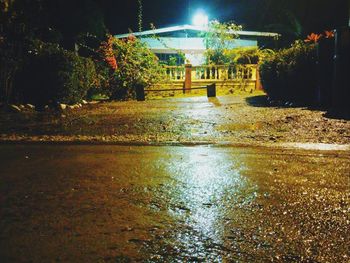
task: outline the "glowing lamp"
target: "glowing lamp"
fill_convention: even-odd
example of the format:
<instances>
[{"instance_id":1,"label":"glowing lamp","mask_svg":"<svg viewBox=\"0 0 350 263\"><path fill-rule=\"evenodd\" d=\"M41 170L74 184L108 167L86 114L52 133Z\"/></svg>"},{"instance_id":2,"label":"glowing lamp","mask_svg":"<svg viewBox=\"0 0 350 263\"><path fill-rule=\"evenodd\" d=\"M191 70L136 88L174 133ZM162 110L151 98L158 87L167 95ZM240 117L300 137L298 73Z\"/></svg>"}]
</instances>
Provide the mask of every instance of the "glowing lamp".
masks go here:
<instances>
[{"instance_id":1,"label":"glowing lamp","mask_svg":"<svg viewBox=\"0 0 350 263\"><path fill-rule=\"evenodd\" d=\"M207 26L209 24L209 20L208 16L204 13L202 12L198 12L193 18L193 22L192 20L193 25L198 26Z\"/></svg>"}]
</instances>

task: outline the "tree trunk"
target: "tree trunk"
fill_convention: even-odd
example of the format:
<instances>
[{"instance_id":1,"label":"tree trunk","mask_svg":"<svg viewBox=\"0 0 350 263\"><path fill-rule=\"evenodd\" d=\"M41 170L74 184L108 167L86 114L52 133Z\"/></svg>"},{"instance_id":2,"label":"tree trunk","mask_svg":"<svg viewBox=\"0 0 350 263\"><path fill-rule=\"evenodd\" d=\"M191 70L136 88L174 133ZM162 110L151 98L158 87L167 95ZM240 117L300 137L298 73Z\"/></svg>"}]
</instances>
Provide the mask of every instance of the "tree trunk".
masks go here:
<instances>
[{"instance_id":1,"label":"tree trunk","mask_svg":"<svg viewBox=\"0 0 350 263\"><path fill-rule=\"evenodd\" d=\"M348 25L350 28L350 0L347 1L348 9Z\"/></svg>"}]
</instances>

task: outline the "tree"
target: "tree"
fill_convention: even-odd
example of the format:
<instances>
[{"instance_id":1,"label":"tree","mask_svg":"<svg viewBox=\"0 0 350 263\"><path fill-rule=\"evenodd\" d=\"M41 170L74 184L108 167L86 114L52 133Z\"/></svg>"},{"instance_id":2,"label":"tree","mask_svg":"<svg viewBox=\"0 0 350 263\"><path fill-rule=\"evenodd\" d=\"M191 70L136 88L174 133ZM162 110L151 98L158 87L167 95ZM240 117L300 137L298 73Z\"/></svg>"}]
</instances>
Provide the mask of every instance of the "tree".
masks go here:
<instances>
[{"instance_id":1,"label":"tree","mask_svg":"<svg viewBox=\"0 0 350 263\"><path fill-rule=\"evenodd\" d=\"M139 32L141 32L143 28L143 5L142 0L138 0L138 26Z\"/></svg>"},{"instance_id":2,"label":"tree","mask_svg":"<svg viewBox=\"0 0 350 263\"><path fill-rule=\"evenodd\" d=\"M204 33L204 39L207 50L206 54L208 64L213 63L218 65L230 63L225 55L225 53L228 49L232 49L232 43L238 36L238 32L242 30L242 26L231 23L221 23L215 20L210 22L208 28Z\"/></svg>"},{"instance_id":3,"label":"tree","mask_svg":"<svg viewBox=\"0 0 350 263\"><path fill-rule=\"evenodd\" d=\"M103 43L100 50L104 61L110 68L110 83L106 93L113 99L120 99L135 98L135 89L137 85L143 85L146 87L155 83L164 78L163 69L158 62L157 56L153 53L150 50L147 46L131 34L127 39L116 39L110 35L107 42Z\"/></svg>"}]
</instances>

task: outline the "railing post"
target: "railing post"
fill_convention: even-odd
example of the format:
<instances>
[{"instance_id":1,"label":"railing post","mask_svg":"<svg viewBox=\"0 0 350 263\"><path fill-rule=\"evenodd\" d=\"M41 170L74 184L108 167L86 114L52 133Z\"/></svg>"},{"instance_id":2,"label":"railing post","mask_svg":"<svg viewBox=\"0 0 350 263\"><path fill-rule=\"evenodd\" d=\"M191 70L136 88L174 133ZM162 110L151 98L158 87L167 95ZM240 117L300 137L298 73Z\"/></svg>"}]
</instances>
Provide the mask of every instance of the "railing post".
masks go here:
<instances>
[{"instance_id":1,"label":"railing post","mask_svg":"<svg viewBox=\"0 0 350 263\"><path fill-rule=\"evenodd\" d=\"M216 97L216 84L214 83L212 84L207 86L207 97Z\"/></svg>"},{"instance_id":2,"label":"railing post","mask_svg":"<svg viewBox=\"0 0 350 263\"><path fill-rule=\"evenodd\" d=\"M190 64L186 64L185 67L185 76L184 89L184 93L188 93L192 92L190 90L192 86L192 65Z\"/></svg>"},{"instance_id":3,"label":"railing post","mask_svg":"<svg viewBox=\"0 0 350 263\"><path fill-rule=\"evenodd\" d=\"M260 74L259 67L258 65L256 68L256 90L263 90L263 86L262 86Z\"/></svg>"},{"instance_id":4,"label":"railing post","mask_svg":"<svg viewBox=\"0 0 350 263\"><path fill-rule=\"evenodd\" d=\"M142 84L137 84L136 87L136 97L137 101L145 101L145 92L144 85Z\"/></svg>"}]
</instances>

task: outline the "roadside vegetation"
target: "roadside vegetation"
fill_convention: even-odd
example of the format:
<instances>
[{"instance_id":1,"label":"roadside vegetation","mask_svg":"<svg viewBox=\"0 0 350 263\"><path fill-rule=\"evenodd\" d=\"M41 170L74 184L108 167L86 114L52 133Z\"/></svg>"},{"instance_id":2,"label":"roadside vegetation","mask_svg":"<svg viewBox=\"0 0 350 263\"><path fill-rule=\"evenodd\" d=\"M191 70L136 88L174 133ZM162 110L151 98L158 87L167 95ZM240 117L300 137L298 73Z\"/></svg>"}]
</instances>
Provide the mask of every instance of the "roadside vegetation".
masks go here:
<instances>
[{"instance_id":1,"label":"roadside vegetation","mask_svg":"<svg viewBox=\"0 0 350 263\"><path fill-rule=\"evenodd\" d=\"M7 104L31 104L40 110L47 106L55 106L63 104L75 104L95 97L105 97L122 100L135 98L135 85L142 85L147 86L160 80L162 76L162 69L156 56L138 39L132 36L122 40L115 39L109 34L103 22L103 17L99 10L98 5L92 1L86 1L86 6L70 6L70 11L75 13L67 15L67 20L60 21L64 15L64 4L68 4L66 0L59 3L50 3L46 1L38 0L30 4L24 1L6 1L0 4L1 21L0 42L0 103ZM81 24L68 25L71 15L76 20L80 20Z\"/></svg>"},{"instance_id":2,"label":"roadside vegetation","mask_svg":"<svg viewBox=\"0 0 350 263\"><path fill-rule=\"evenodd\" d=\"M296 41L291 47L274 52L264 58L264 59L260 64L260 70L262 82L264 88L271 100L277 101L281 101L286 103L290 102L299 103L306 105L308 105L316 103L317 97L317 88L316 65L317 57L315 44L309 44L302 41Z\"/></svg>"},{"instance_id":3,"label":"roadside vegetation","mask_svg":"<svg viewBox=\"0 0 350 263\"><path fill-rule=\"evenodd\" d=\"M63 16L67 0L51 5L42 0L38 0L30 4L24 1L6 1L0 6L1 16L0 21L2 25L0 33L0 103L9 104L33 104L39 109L44 109L46 105L76 104L89 99L99 97L115 100L135 99L135 88L139 85L147 87L165 79L165 71L162 64L146 45L132 35L125 39L116 39L109 35L98 7L93 1L86 1L86 6L70 7L75 20L83 21L78 25L73 23L69 27L71 20L59 21ZM325 95L320 93L320 73L317 67L319 45L334 38L333 32L326 32L322 35L311 34L306 41L298 40L288 48L278 50L254 48L232 48L232 42L237 38L242 26L234 23L223 23L212 21L207 32L203 33L205 43L208 48L206 55L208 65L236 65L255 64L259 65L263 88L271 100L287 105L295 104L312 105L319 104ZM139 29L142 29L142 2L139 0ZM176 58L170 58L169 65L176 65ZM297 37L301 36L299 27ZM61 16L54 15L61 12ZM331 64L330 60L326 63Z\"/></svg>"},{"instance_id":4,"label":"roadside vegetation","mask_svg":"<svg viewBox=\"0 0 350 263\"><path fill-rule=\"evenodd\" d=\"M297 40L289 48L284 48L268 54L260 63L260 71L262 83L265 90L272 102L277 102L287 104L309 105L328 106L331 95L330 91L332 83L333 62L334 42L334 33L331 31L325 31L324 34L318 34L312 33L304 40Z\"/></svg>"}]
</instances>

